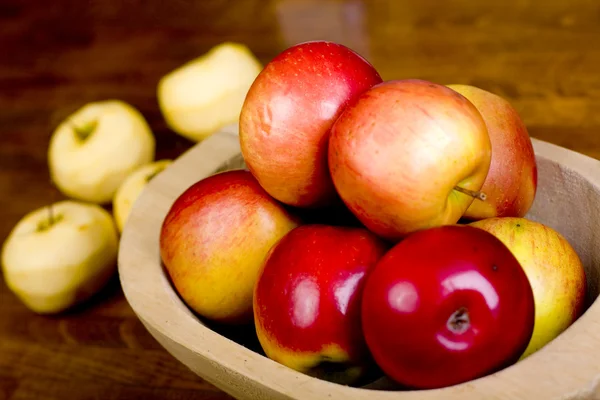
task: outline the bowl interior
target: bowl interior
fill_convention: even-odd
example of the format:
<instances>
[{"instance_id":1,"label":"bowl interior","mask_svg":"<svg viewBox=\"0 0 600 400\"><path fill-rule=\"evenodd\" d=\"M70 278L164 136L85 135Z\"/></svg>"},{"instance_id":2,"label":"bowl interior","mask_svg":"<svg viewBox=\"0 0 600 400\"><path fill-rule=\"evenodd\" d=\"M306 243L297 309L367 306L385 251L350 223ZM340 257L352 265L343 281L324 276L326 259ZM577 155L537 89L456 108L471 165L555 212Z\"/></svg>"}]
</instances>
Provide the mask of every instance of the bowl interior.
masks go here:
<instances>
[{"instance_id":1,"label":"bowl interior","mask_svg":"<svg viewBox=\"0 0 600 400\"><path fill-rule=\"evenodd\" d=\"M299 374L267 359L261 349L252 325L244 327L219 326L203 319L187 308L172 286L162 266L158 252L158 236L161 223L172 203L185 189L198 180L215 173L231 169L245 168L235 127L230 127L199 144L175 161L172 166L152 180L136 203L123 234L119 259L119 272L126 297L140 319L153 335L177 358L205 379L231 394L244 398L261 398L265 393L280 398L303 398L308 394L336 392L349 398L372 398L371 390L392 395L398 387L384 377L362 388L346 388ZM535 389L523 389L537 394L554 393L559 389L552 382L553 375L563 371L559 368L547 365L553 360L562 364L572 362L564 353L570 351L583 353L586 347L578 343L592 324L598 324L600 311L597 301L600 284L600 233L600 162L556 146L534 139L538 168L538 193L527 218L543 223L561 233L573 246L583 262L587 275L587 298L586 311L580 319L550 344L527 359L490 376L456 387L416 394L414 398L457 398L465 388L482 393L504 383L506 379L540 381ZM599 366L560 381L560 391L574 390L599 370ZM285 383L304 384L306 392L301 396ZM256 390L257 396L246 396L244 390ZM589 366L597 361L588 350ZM255 368L270 370L266 376ZM596 337L593 345L600 344L600 338Z\"/></svg>"}]
</instances>

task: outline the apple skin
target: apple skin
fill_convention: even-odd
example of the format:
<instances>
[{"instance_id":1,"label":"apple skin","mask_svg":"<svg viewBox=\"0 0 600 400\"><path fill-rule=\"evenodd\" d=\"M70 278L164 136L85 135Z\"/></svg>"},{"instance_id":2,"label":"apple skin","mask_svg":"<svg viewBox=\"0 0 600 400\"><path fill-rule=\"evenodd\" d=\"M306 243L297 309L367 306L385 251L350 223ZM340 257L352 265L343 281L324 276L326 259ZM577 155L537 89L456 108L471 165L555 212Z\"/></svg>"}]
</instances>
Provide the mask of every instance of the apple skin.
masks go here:
<instances>
[{"instance_id":1,"label":"apple skin","mask_svg":"<svg viewBox=\"0 0 600 400\"><path fill-rule=\"evenodd\" d=\"M276 245L270 251L255 288L254 309L256 332L265 354L270 358L295 370L333 382L351 385L363 378L375 366L364 341L360 324L360 300L364 280L377 261L390 246L365 228L333 226L318 224L308 224L298 227L289 233Z\"/></svg>"},{"instance_id":2,"label":"apple skin","mask_svg":"<svg viewBox=\"0 0 600 400\"><path fill-rule=\"evenodd\" d=\"M580 317L584 310L587 285L586 274L578 254L566 239L558 232L544 224L520 217L494 217L470 223L469 225L485 230L501 240L511 251L520 263L528 277L534 293L536 316L533 334L529 344L521 358L525 358L537 351L554 339Z\"/></svg>"},{"instance_id":3,"label":"apple skin","mask_svg":"<svg viewBox=\"0 0 600 400\"><path fill-rule=\"evenodd\" d=\"M254 285L267 252L285 234L300 224L299 220L263 190L253 176L247 170L231 170L207 177L192 185L177 198L165 217L160 234L160 254L165 267L177 292L192 310L209 320L225 324L246 324L252 321L252 301Z\"/></svg>"},{"instance_id":4,"label":"apple skin","mask_svg":"<svg viewBox=\"0 0 600 400\"><path fill-rule=\"evenodd\" d=\"M317 207L329 205L339 200L332 183L327 164L327 150L330 128L345 106L366 90L381 81L380 75L368 61L347 47L336 43L324 41L311 41L293 46L283 51L265 66L250 88L241 111L239 129L241 150L248 167L268 193L285 204L301 207Z\"/></svg>"},{"instance_id":5,"label":"apple skin","mask_svg":"<svg viewBox=\"0 0 600 400\"><path fill-rule=\"evenodd\" d=\"M122 233L132 208L144 189L152 178L160 173L166 168L172 164L172 160L168 159L162 159L144 165L133 171L121 184L118 188L113 199L113 215L119 232Z\"/></svg>"},{"instance_id":6,"label":"apple skin","mask_svg":"<svg viewBox=\"0 0 600 400\"><path fill-rule=\"evenodd\" d=\"M415 231L441 225L456 223L475 199L470 196L452 189L457 186L474 191L480 190L486 177L491 159L491 145L484 120L473 104L460 94L444 86L423 80L409 79L384 82L375 86L364 93L351 105L344 110L332 128L329 145L329 165L334 185L341 198L348 207L367 228L386 239L396 241Z\"/></svg>"},{"instance_id":7,"label":"apple skin","mask_svg":"<svg viewBox=\"0 0 600 400\"><path fill-rule=\"evenodd\" d=\"M170 128L177 133L193 142L199 142L207 138L226 125L238 123L240 111L249 87L262 69L262 65L249 48L242 43L224 42L213 47L206 53L178 67L161 78L157 86L157 98L161 112Z\"/></svg>"},{"instance_id":8,"label":"apple skin","mask_svg":"<svg viewBox=\"0 0 600 400\"><path fill-rule=\"evenodd\" d=\"M118 233L110 213L99 205L72 200L64 200L29 212L14 226L2 247L2 272L8 288L19 298L28 309L39 314L59 314L87 300L101 290L114 275L117 269Z\"/></svg>"},{"instance_id":9,"label":"apple skin","mask_svg":"<svg viewBox=\"0 0 600 400\"><path fill-rule=\"evenodd\" d=\"M454 385L484 376L516 362L525 349L532 334L534 323L534 300L532 290L526 275L517 260L501 241L487 232L467 225L446 225L413 233L389 250L368 276L364 287L362 305L362 325L367 344L376 362L389 377L408 388L431 389ZM461 309L469 316L462 324L450 323Z\"/></svg>"},{"instance_id":10,"label":"apple skin","mask_svg":"<svg viewBox=\"0 0 600 400\"><path fill-rule=\"evenodd\" d=\"M77 200L105 205L111 202L119 186L130 173L141 166L153 161L155 156L156 140L149 125L140 111L130 104L120 100L110 99L87 103L63 120L52 134L48 148L48 166L51 179L56 186L65 196Z\"/></svg>"},{"instance_id":11,"label":"apple skin","mask_svg":"<svg viewBox=\"0 0 600 400\"><path fill-rule=\"evenodd\" d=\"M533 204L537 189L537 165L532 142L527 129L519 114L509 102L501 97L488 91L473 86L456 84L447 86L460 93L473 103L480 112L486 123L492 146L492 158L489 172L481 190L488 196L485 202L474 201L462 217L467 220L476 220L493 217L524 217Z\"/></svg>"}]
</instances>

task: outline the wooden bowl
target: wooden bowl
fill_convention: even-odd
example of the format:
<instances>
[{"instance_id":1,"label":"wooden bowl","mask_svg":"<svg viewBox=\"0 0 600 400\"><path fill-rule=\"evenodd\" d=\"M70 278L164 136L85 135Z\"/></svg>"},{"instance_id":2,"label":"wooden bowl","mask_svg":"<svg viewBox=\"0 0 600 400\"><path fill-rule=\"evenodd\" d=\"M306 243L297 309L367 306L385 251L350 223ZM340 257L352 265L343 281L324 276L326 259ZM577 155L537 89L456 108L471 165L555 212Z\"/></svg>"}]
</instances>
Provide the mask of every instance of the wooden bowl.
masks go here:
<instances>
[{"instance_id":1,"label":"wooden bowl","mask_svg":"<svg viewBox=\"0 0 600 400\"><path fill-rule=\"evenodd\" d=\"M437 390L395 391L385 384L359 388L334 384L296 372L265 357L251 333L210 326L188 309L174 290L162 266L159 254L159 232L164 217L175 199L193 183L218 171L243 167L236 127L232 126L210 137L181 156L169 168L152 180L136 203L122 236L119 257L119 273L125 296L138 317L155 339L176 358L205 380L239 399L319 399L418 400L479 398L492 399L582 399L600 395L600 302L596 301L600 280L600 161L542 141L533 139L539 170L538 192L528 218L544 223L562 233L576 249L586 269L588 280L588 307L584 315L548 345L524 360L491 375L462 384Z\"/></svg>"}]
</instances>

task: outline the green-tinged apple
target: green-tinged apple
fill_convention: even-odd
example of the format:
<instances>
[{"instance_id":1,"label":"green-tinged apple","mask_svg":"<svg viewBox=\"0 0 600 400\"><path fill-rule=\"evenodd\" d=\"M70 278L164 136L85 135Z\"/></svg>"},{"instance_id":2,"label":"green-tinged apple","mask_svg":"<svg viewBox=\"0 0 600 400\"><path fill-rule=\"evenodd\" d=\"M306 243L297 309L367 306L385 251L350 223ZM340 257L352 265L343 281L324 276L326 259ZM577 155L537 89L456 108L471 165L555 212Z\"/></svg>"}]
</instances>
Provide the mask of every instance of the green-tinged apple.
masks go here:
<instances>
[{"instance_id":1,"label":"green-tinged apple","mask_svg":"<svg viewBox=\"0 0 600 400\"><path fill-rule=\"evenodd\" d=\"M262 65L253 54L248 47L239 43L225 42L211 48L208 52L188 62L165 75L158 83L157 96L161 112L170 128L182 136L195 142L201 141L226 125L238 123L241 109L248 90L256 77L262 69Z\"/></svg>"},{"instance_id":2,"label":"green-tinged apple","mask_svg":"<svg viewBox=\"0 0 600 400\"><path fill-rule=\"evenodd\" d=\"M64 200L33 211L24 216L15 226L4 243L2 251L2 267L4 278L9 289L32 311L42 314L54 314L62 312L88 299L102 288L115 273L118 247L118 234L111 215L98 205L69 200Z\"/></svg>"},{"instance_id":3,"label":"green-tinged apple","mask_svg":"<svg viewBox=\"0 0 600 400\"><path fill-rule=\"evenodd\" d=\"M481 191L485 193L487 197L485 202L474 201L462 217L468 220L476 220L492 217L524 217L533 204L537 188L537 165L532 142L527 129L519 114L511 104L505 99L488 91L473 86L456 84L447 86L464 96L475 105L486 123L492 146L492 157L489 171Z\"/></svg>"},{"instance_id":4,"label":"green-tinged apple","mask_svg":"<svg viewBox=\"0 0 600 400\"><path fill-rule=\"evenodd\" d=\"M329 165L334 184L341 198L348 207L367 228L386 239L396 241L415 231L437 226L456 223L474 201L484 201L486 195L480 191L489 170L492 150L484 120L473 104L457 92L442 85L422 80L409 79L383 82L368 90L344 110L332 128L329 145Z\"/></svg>"},{"instance_id":5,"label":"green-tinged apple","mask_svg":"<svg viewBox=\"0 0 600 400\"><path fill-rule=\"evenodd\" d=\"M122 232L134 204L150 180L159 174L172 163L172 160L166 159L155 161L140 167L131 173L122 183L117 190L113 199L113 213L118 230Z\"/></svg>"},{"instance_id":6,"label":"green-tinged apple","mask_svg":"<svg viewBox=\"0 0 600 400\"><path fill-rule=\"evenodd\" d=\"M176 290L189 307L201 316L213 321L226 324L245 324L252 322L252 307L253 289L260 269L268 251L285 234L300 224L299 219L285 209L282 205L268 195L251 174L245 170L231 170L207 177L192 185L177 198L165 217L160 234L160 254L166 270Z\"/></svg>"},{"instance_id":7,"label":"green-tinged apple","mask_svg":"<svg viewBox=\"0 0 600 400\"><path fill-rule=\"evenodd\" d=\"M576 321L584 310L587 285L585 271L577 252L559 232L541 223L520 217L494 217L473 222L468 225L480 228L494 235L507 246L518 260L527 275L533 289L535 304L535 324L533 334L528 346L521 358L525 358L537 351L554 339Z\"/></svg>"},{"instance_id":8,"label":"green-tinged apple","mask_svg":"<svg viewBox=\"0 0 600 400\"><path fill-rule=\"evenodd\" d=\"M331 226L320 224L307 224L294 229L280 240L270 251L255 287L254 304L255 325L260 344L268 357L288 367L306 374L337 383L352 385L366 377L368 373L376 369L365 343L360 324L360 302L363 284L370 271L387 250L388 245L375 235L363 228Z\"/></svg>"},{"instance_id":9,"label":"green-tinged apple","mask_svg":"<svg viewBox=\"0 0 600 400\"><path fill-rule=\"evenodd\" d=\"M48 160L51 179L63 194L73 199L100 204L106 204L111 202L118 187L129 174L137 168L154 160L156 143L152 131L141 113L131 105L119 100L106 100L87 104L66 118L53 132L49 145Z\"/></svg>"},{"instance_id":10,"label":"green-tinged apple","mask_svg":"<svg viewBox=\"0 0 600 400\"><path fill-rule=\"evenodd\" d=\"M379 74L369 62L350 49L340 44L324 41L311 41L293 46L285 50L267 64L251 86L241 111L239 129L241 150L248 168L271 196L286 204L299 207L319 207L333 204L339 201L328 170L327 161L327 151L330 128L345 106L366 90L382 80Z\"/></svg>"}]
</instances>

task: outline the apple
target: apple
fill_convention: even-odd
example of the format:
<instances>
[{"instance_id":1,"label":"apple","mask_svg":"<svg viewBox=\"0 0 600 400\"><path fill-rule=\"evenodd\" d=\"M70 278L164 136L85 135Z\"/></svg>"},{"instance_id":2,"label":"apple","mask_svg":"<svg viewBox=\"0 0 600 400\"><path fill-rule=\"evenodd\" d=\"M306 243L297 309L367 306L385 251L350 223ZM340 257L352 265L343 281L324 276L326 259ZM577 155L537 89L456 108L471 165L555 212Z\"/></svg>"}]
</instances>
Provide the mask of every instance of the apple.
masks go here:
<instances>
[{"instance_id":1,"label":"apple","mask_svg":"<svg viewBox=\"0 0 600 400\"><path fill-rule=\"evenodd\" d=\"M102 288L115 273L118 247L118 235L111 215L98 205L71 200L65 200L32 211L24 216L14 227L2 246L2 271L8 288L32 311L42 314L54 314L62 312L88 299Z\"/></svg>"},{"instance_id":2,"label":"apple","mask_svg":"<svg viewBox=\"0 0 600 400\"><path fill-rule=\"evenodd\" d=\"M252 301L254 285L267 252L282 236L300 224L299 220L265 192L249 171L239 169L218 173L194 183L175 200L164 219L160 234L160 254L166 270L176 290L189 307L199 315L212 321L224 324L246 324L252 321Z\"/></svg>"},{"instance_id":3,"label":"apple","mask_svg":"<svg viewBox=\"0 0 600 400\"><path fill-rule=\"evenodd\" d=\"M368 229L390 241L397 241L414 231L457 222L474 200L478 202L486 197L480 191L488 172L491 160L491 144L484 120L473 104L463 96L445 86L423 80L408 79L387 81L377 85L366 91L352 104L346 107L333 126L329 141L329 167L336 190L346 205Z\"/></svg>"},{"instance_id":4,"label":"apple","mask_svg":"<svg viewBox=\"0 0 600 400\"><path fill-rule=\"evenodd\" d=\"M475 105L485 121L492 147L492 158L489 172L481 189L487 196L486 202L474 201L462 216L467 220L476 220L493 217L524 217L533 204L537 188L537 165L532 142L525 124L513 106L505 99L488 91L473 86L456 84L447 86L464 96Z\"/></svg>"},{"instance_id":5,"label":"apple","mask_svg":"<svg viewBox=\"0 0 600 400\"><path fill-rule=\"evenodd\" d=\"M414 232L389 250L380 260L366 279L362 301L362 327L366 342L376 362L389 377L408 388L425 389L441 388L475 379L497 371L516 362L527 346L532 334L534 323L534 297L527 276L514 256L502 242L490 233L467 225L446 225Z\"/></svg>"},{"instance_id":6,"label":"apple","mask_svg":"<svg viewBox=\"0 0 600 400\"><path fill-rule=\"evenodd\" d=\"M131 172L140 166L153 161L155 154L155 139L149 126L140 112L131 105L119 100L105 100L87 104L66 118L54 131L50 140L48 152L48 160L51 179L62 193L72 199L100 204L110 203L118 187Z\"/></svg>"},{"instance_id":7,"label":"apple","mask_svg":"<svg viewBox=\"0 0 600 400\"><path fill-rule=\"evenodd\" d=\"M352 50L340 44L326 41L311 41L289 47L269 62L257 77L249 90L241 111L239 127L241 151L249 169L269 194L285 204L300 207L319 207L333 204L339 200L329 174L327 162L327 151L330 128L345 106L353 101L360 94L381 80L379 74L369 62Z\"/></svg>"},{"instance_id":8,"label":"apple","mask_svg":"<svg viewBox=\"0 0 600 400\"><path fill-rule=\"evenodd\" d=\"M160 173L172 163L172 160L166 159L162 159L146 164L133 171L120 185L115 194L113 201L113 214L119 232L122 232L131 210L135 202L151 179Z\"/></svg>"},{"instance_id":9,"label":"apple","mask_svg":"<svg viewBox=\"0 0 600 400\"><path fill-rule=\"evenodd\" d=\"M254 318L258 339L267 357L294 370L329 381L344 384L354 384L372 370L374 364L365 343L360 324L360 302L363 284L369 272L389 246L365 228L333 226L321 224L307 224L296 228L283 237L269 252L256 284L254 298Z\"/></svg>"},{"instance_id":10,"label":"apple","mask_svg":"<svg viewBox=\"0 0 600 400\"><path fill-rule=\"evenodd\" d=\"M194 142L199 142L225 126L238 123L241 109L248 90L256 77L262 69L262 65L253 54L248 47L239 43L225 42L211 48L208 52L180 66L160 79L157 89L157 96L160 109L169 127L178 134Z\"/></svg>"},{"instance_id":11,"label":"apple","mask_svg":"<svg viewBox=\"0 0 600 400\"><path fill-rule=\"evenodd\" d=\"M585 271L577 253L567 240L557 231L541 223L521 217L494 217L470 223L469 225L482 229L492 234L504 243L511 251L520 263L528 277L533 290L536 309L534 331L528 346L521 358L525 358L542 348L575 322L584 310L587 285Z\"/></svg>"}]
</instances>

